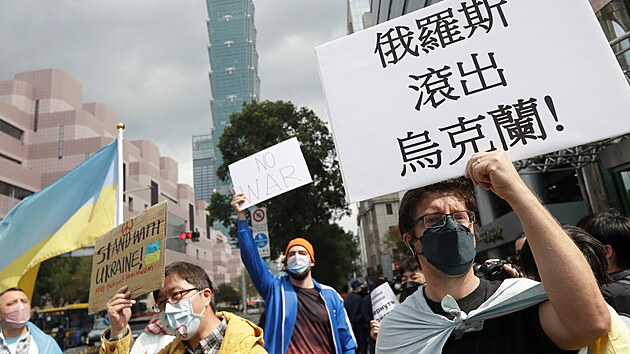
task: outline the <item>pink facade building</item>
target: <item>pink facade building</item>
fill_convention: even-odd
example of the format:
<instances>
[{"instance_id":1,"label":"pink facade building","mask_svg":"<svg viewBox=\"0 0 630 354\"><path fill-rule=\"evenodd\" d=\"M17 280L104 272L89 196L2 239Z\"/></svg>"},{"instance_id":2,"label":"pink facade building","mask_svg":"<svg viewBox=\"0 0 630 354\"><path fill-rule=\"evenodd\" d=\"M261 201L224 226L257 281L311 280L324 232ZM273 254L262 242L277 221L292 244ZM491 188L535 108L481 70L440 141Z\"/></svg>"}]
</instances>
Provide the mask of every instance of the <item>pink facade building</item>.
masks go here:
<instances>
[{"instance_id":1,"label":"pink facade building","mask_svg":"<svg viewBox=\"0 0 630 354\"><path fill-rule=\"evenodd\" d=\"M45 69L16 74L12 80L0 81L0 218L4 217L21 199L43 188L65 174L116 138L118 117L107 105L100 103L83 103L83 89L80 83L63 71L54 69ZM195 200L194 188L187 184L178 183L178 163L172 158L160 155L159 148L153 142L146 140L125 141L123 146L124 174L124 219L139 213L147 207L163 200L168 200L168 236L176 236L182 232L196 229L201 233L200 242L182 241L176 238L169 239L167 243L166 264L176 261L188 261L204 267L215 284L227 283L240 276L242 268L239 255L233 253L226 236L206 226L206 201Z\"/></svg>"}]
</instances>

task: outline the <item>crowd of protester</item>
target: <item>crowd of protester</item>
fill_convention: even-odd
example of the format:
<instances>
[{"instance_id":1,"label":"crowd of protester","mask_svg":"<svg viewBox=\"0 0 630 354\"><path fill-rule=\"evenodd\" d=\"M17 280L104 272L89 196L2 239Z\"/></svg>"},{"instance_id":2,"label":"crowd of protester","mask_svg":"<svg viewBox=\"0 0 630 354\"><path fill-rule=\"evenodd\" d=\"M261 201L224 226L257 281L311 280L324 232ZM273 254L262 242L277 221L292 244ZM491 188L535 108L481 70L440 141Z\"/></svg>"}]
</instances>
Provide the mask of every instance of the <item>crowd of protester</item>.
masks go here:
<instances>
[{"instance_id":1,"label":"crowd of protester","mask_svg":"<svg viewBox=\"0 0 630 354\"><path fill-rule=\"evenodd\" d=\"M311 273L316 264L316 251L306 238L296 237L285 246L285 275L278 277L272 274L258 254L244 210L238 208L245 199L243 194L233 195L232 204L238 218L238 235L242 260L266 306L265 318L259 325L231 313L217 311L214 304L214 287L205 270L191 263L179 262L166 266L164 286L153 292L155 317L150 350L142 350L144 338L133 344L129 324L134 295L125 285L106 303L110 326L102 335L101 353L157 352L166 353L414 353L630 353L630 219L614 209L599 211L582 218L576 226L560 225L524 183L505 154L497 151L476 154L468 161L465 176L410 190L401 198L399 214L399 231L411 257L400 262L396 279L353 279L342 296L332 287L316 282ZM477 206L473 185L490 190L509 204L523 226L523 232L516 237L511 261L491 260L476 263ZM57 344L28 321L30 302L18 287L0 293L0 353L31 353L29 346L39 352L61 352ZM400 302L380 322L373 319L371 292L387 281ZM162 344L156 344L162 336L167 337Z\"/></svg>"}]
</instances>

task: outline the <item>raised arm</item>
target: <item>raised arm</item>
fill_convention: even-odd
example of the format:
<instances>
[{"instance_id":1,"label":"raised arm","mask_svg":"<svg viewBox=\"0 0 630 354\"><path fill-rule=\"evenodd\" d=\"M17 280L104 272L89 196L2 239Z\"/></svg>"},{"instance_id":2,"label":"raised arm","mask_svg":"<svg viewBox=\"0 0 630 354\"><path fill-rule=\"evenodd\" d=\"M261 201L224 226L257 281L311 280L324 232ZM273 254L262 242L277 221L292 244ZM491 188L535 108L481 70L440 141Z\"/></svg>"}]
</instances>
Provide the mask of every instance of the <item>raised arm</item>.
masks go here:
<instances>
[{"instance_id":1,"label":"raised arm","mask_svg":"<svg viewBox=\"0 0 630 354\"><path fill-rule=\"evenodd\" d=\"M253 240L253 236L251 228L247 225L246 215L244 210L239 210L239 205L246 200L244 194L240 193L234 195L232 199L231 204L237 215L237 234L241 252L241 258L250 276L254 285L260 294L266 299L272 294L272 286L275 278L268 268L265 262L259 255L258 250Z\"/></svg>"},{"instance_id":2,"label":"raised arm","mask_svg":"<svg viewBox=\"0 0 630 354\"><path fill-rule=\"evenodd\" d=\"M474 184L493 191L497 195L508 202L521 222L533 254L549 300L541 305L539 309L540 322L544 331L557 346L564 349L577 349L589 344L609 331L610 315L590 267L581 252L564 232L559 224L522 180L504 152L494 152L474 154L467 163L466 174Z\"/></svg>"}]
</instances>

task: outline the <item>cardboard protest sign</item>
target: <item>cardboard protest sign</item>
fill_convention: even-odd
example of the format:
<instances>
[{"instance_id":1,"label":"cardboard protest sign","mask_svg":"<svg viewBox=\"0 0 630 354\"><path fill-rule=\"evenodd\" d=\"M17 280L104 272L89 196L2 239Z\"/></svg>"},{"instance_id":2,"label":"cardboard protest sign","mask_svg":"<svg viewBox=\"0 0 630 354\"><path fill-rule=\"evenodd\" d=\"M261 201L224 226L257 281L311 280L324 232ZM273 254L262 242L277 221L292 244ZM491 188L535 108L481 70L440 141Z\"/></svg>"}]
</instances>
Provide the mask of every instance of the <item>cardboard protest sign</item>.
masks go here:
<instances>
[{"instance_id":1,"label":"cardboard protest sign","mask_svg":"<svg viewBox=\"0 0 630 354\"><path fill-rule=\"evenodd\" d=\"M134 298L163 287L164 277L164 259L166 248L167 224L167 201L163 201L147 209L142 213L122 223L100 238L96 243L94 249L88 310L90 314L105 309L107 301L124 285L128 285Z\"/></svg>"},{"instance_id":2,"label":"cardboard protest sign","mask_svg":"<svg viewBox=\"0 0 630 354\"><path fill-rule=\"evenodd\" d=\"M399 303L396 297L389 284L390 283L385 282L376 288L370 293L372 305L373 316L374 320L381 321L387 314L393 310L395 306Z\"/></svg>"},{"instance_id":3,"label":"cardboard protest sign","mask_svg":"<svg viewBox=\"0 0 630 354\"><path fill-rule=\"evenodd\" d=\"M463 174L467 159L475 152L503 149L514 161L630 132L630 88L587 0L486 0L446 0L321 46L317 48L321 79L329 110L332 128L348 199L354 202L435 182Z\"/></svg>"},{"instance_id":4,"label":"cardboard protest sign","mask_svg":"<svg viewBox=\"0 0 630 354\"><path fill-rule=\"evenodd\" d=\"M240 205L241 210L291 190L313 182L300 148L297 138L291 138L234 163L228 166L235 191L244 193L247 198L246 202Z\"/></svg>"}]
</instances>

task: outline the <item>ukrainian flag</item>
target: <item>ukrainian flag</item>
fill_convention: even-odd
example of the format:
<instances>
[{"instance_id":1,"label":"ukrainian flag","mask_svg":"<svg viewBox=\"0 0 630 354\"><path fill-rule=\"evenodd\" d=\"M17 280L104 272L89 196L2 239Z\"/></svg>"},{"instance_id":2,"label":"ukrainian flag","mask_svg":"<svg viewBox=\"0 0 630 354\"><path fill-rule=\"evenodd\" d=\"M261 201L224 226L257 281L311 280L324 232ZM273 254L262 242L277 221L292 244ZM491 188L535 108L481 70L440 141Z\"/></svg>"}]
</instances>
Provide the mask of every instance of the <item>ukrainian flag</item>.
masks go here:
<instances>
[{"instance_id":1,"label":"ukrainian flag","mask_svg":"<svg viewBox=\"0 0 630 354\"><path fill-rule=\"evenodd\" d=\"M89 159L44 189L26 198L11 210L0 223L0 291L12 287L19 286L31 297L40 263L48 259L73 250L93 244L100 236L113 228L115 215L118 163L118 142L116 141L98 151Z\"/></svg>"}]
</instances>

